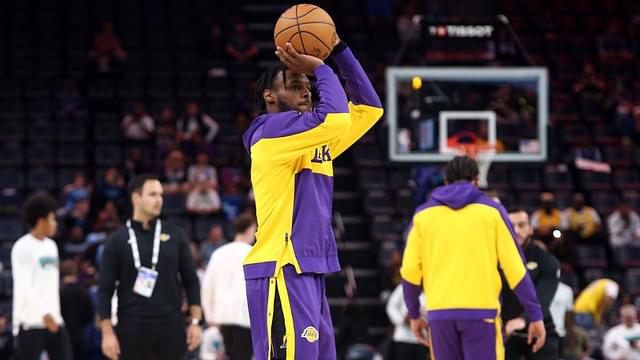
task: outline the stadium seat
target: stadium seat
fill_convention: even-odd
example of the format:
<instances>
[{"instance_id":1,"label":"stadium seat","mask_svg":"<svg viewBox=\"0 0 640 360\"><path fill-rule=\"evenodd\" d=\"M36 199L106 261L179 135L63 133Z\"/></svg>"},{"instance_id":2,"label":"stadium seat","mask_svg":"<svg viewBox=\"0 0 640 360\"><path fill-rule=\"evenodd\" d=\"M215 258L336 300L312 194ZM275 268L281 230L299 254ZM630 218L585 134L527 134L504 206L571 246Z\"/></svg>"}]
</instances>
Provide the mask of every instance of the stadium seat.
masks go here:
<instances>
[{"instance_id":1,"label":"stadium seat","mask_svg":"<svg viewBox=\"0 0 640 360\"><path fill-rule=\"evenodd\" d=\"M97 144L94 148L94 161L97 165L102 166L115 166L123 164L123 154L121 145L109 144Z\"/></svg>"},{"instance_id":2,"label":"stadium seat","mask_svg":"<svg viewBox=\"0 0 640 360\"><path fill-rule=\"evenodd\" d=\"M487 180L490 188L496 190L505 190L509 188L509 181L507 167L501 164L495 164L491 166L487 178Z\"/></svg>"},{"instance_id":3,"label":"stadium seat","mask_svg":"<svg viewBox=\"0 0 640 360\"><path fill-rule=\"evenodd\" d=\"M57 133L58 135L58 140L61 142L81 142L86 140L86 127L84 123L79 121L71 120L65 120L58 123Z\"/></svg>"},{"instance_id":4,"label":"stadium seat","mask_svg":"<svg viewBox=\"0 0 640 360\"><path fill-rule=\"evenodd\" d=\"M199 243L200 242L207 238L209 231L214 224L218 224L222 222L220 218L215 218L211 216L197 216L195 219L193 228L194 232L195 239L194 240Z\"/></svg>"},{"instance_id":5,"label":"stadium seat","mask_svg":"<svg viewBox=\"0 0 640 360\"><path fill-rule=\"evenodd\" d=\"M640 294L640 268L633 268L629 269L625 272L625 288L632 294L636 295Z\"/></svg>"},{"instance_id":6,"label":"stadium seat","mask_svg":"<svg viewBox=\"0 0 640 360\"><path fill-rule=\"evenodd\" d=\"M5 142L0 145L0 166L5 166L9 165L18 166L22 166L24 161L24 150L22 146L18 143L14 142Z\"/></svg>"},{"instance_id":7,"label":"stadium seat","mask_svg":"<svg viewBox=\"0 0 640 360\"><path fill-rule=\"evenodd\" d=\"M415 211L417 206L414 192L409 188L402 188L396 190L396 208L399 213L407 216L411 216Z\"/></svg>"},{"instance_id":8,"label":"stadium seat","mask_svg":"<svg viewBox=\"0 0 640 360\"><path fill-rule=\"evenodd\" d=\"M403 230L400 223L390 215L373 215L371 222L371 237L378 241L383 241L390 240L394 241L399 240Z\"/></svg>"},{"instance_id":9,"label":"stadium seat","mask_svg":"<svg viewBox=\"0 0 640 360\"><path fill-rule=\"evenodd\" d=\"M559 168L556 166L546 166L543 171L544 177L544 184L546 189L555 190L569 190L573 189L573 181L571 173L566 168Z\"/></svg>"},{"instance_id":10,"label":"stadium seat","mask_svg":"<svg viewBox=\"0 0 640 360\"><path fill-rule=\"evenodd\" d=\"M47 79L39 78L33 78L27 80L25 84L24 94L27 99L51 99L51 85Z\"/></svg>"},{"instance_id":11,"label":"stadium seat","mask_svg":"<svg viewBox=\"0 0 640 360\"><path fill-rule=\"evenodd\" d=\"M165 194L164 196L163 213L167 216L178 216L186 214L186 210L185 206L186 202L186 196L181 193L176 193L172 194Z\"/></svg>"},{"instance_id":12,"label":"stadium seat","mask_svg":"<svg viewBox=\"0 0 640 360\"><path fill-rule=\"evenodd\" d=\"M25 184L24 175L20 169L12 167L6 168L0 168L0 189L19 189L23 188Z\"/></svg>"},{"instance_id":13,"label":"stadium seat","mask_svg":"<svg viewBox=\"0 0 640 360\"><path fill-rule=\"evenodd\" d=\"M589 267L593 267L602 268L607 266L606 255L604 247L597 245L576 245L576 263L580 266L584 268Z\"/></svg>"},{"instance_id":14,"label":"stadium seat","mask_svg":"<svg viewBox=\"0 0 640 360\"><path fill-rule=\"evenodd\" d=\"M56 134L55 126L53 122L41 119L37 119L30 123L28 127L29 134L28 137L31 142L38 142L42 141L49 142L55 140Z\"/></svg>"},{"instance_id":15,"label":"stadium seat","mask_svg":"<svg viewBox=\"0 0 640 360\"><path fill-rule=\"evenodd\" d=\"M393 214L395 207L388 193L384 191L378 190L371 190L366 193L364 202L365 204L365 211L371 214Z\"/></svg>"},{"instance_id":16,"label":"stadium seat","mask_svg":"<svg viewBox=\"0 0 640 360\"><path fill-rule=\"evenodd\" d=\"M94 139L98 142L118 142L122 140L120 123L116 121L98 121L96 118L94 122L93 131Z\"/></svg>"},{"instance_id":17,"label":"stadium seat","mask_svg":"<svg viewBox=\"0 0 640 360\"><path fill-rule=\"evenodd\" d=\"M189 239L194 239L193 228L193 223L190 217L186 216L171 216L166 218L167 221L179 227L184 231L188 238Z\"/></svg>"},{"instance_id":18,"label":"stadium seat","mask_svg":"<svg viewBox=\"0 0 640 360\"><path fill-rule=\"evenodd\" d=\"M363 144L357 144L352 148L352 152L355 162L357 166L381 166L385 163L382 159L382 154L380 154L379 147L375 145Z\"/></svg>"},{"instance_id":19,"label":"stadium seat","mask_svg":"<svg viewBox=\"0 0 640 360\"><path fill-rule=\"evenodd\" d=\"M54 151L54 147L47 143L32 143L28 148L28 164L33 165L52 165L54 162L54 157L55 153Z\"/></svg>"},{"instance_id":20,"label":"stadium seat","mask_svg":"<svg viewBox=\"0 0 640 360\"><path fill-rule=\"evenodd\" d=\"M511 182L515 190L540 190L542 187L542 182L540 173L540 169L537 167L513 167L511 169L510 176Z\"/></svg>"},{"instance_id":21,"label":"stadium seat","mask_svg":"<svg viewBox=\"0 0 640 360\"><path fill-rule=\"evenodd\" d=\"M24 229L19 221L13 217L9 218L0 218L0 242L7 241L12 242L16 240L23 235Z\"/></svg>"},{"instance_id":22,"label":"stadium seat","mask_svg":"<svg viewBox=\"0 0 640 360\"><path fill-rule=\"evenodd\" d=\"M625 147L617 146L605 146L603 149L604 160L613 166L618 167L630 167L633 163L633 150Z\"/></svg>"},{"instance_id":23,"label":"stadium seat","mask_svg":"<svg viewBox=\"0 0 640 360\"><path fill-rule=\"evenodd\" d=\"M64 166L80 166L85 165L86 159L86 149L84 144L79 144L72 143L68 144L61 144L58 146L57 159L57 164Z\"/></svg>"},{"instance_id":24,"label":"stadium seat","mask_svg":"<svg viewBox=\"0 0 640 360\"><path fill-rule=\"evenodd\" d=\"M145 94L144 85L142 79L137 79L127 78L119 81L117 87L117 91L119 99L139 99L144 98Z\"/></svg>"},{"instance_id":25,"label":"stadium seat","mask_svg":"<svg viewBox=\"0 0 640 360\"><path fill-rule=\"evenodd\" d=\"M24 121L20 120L0 119L0 141L22 141L26 138L25 133Z\"/></svg>"},{"instance_id":26,"label":"stadium seat","mask_svg":"<svg viewBox=\"0 0 640 360\"><path fill-rule=\"evenodd\" d=\"M613 174L613 180L616 188L624 190L640 190L640 175L637 168L630 168L628 169L616 169Z\"/></svg>"},{"instance_id":27,"label":"stadium seat","mask_svg":"<svg viewBox=\"0 0 640 360\"><path fill-rule=\"evenodd\" d=\"M358 171L358 175L359 183L362 188L366 190L371 190L378 189L383 190L388 188L387 177L386 172L384 168L363 168Z\"/></svg>"},{"instance_id":28,"label":"stadium seat","mask_svg":"<svg viewBox=\"0 0 640 360\"><path fill-rule=\"evenodd\" d=\"M613 212L619 206L620 202L620 198L618 194L614 192L606 191L595 191L590 194L592 204L594 208L604 216L607 216Z\"/></svg>"},{"instance_id":29,"label":"stadium seat","mask_svg":"<svg viewBox=\"0 0 640 360\"><path fill-rule=\"evenodd\" d=\"M580 171L580 177L583 188L590 190L607 190L611 188L611 182L610 175L606 173L599 172L585 171Z\"/></svg>"},{"instance_id":30,"label":"stadium seat","mask_svg":"<svg viewBox=\"0 0 640 360\"><path fill-rule=\"evenodd\" d=\"M36 167L38 168L33 168L28 171L27 180L27 187L30 189L41 189L50 190L56 187L56 176L54 170L50 168L40 167Z\"/></svg>"}]
</instances>

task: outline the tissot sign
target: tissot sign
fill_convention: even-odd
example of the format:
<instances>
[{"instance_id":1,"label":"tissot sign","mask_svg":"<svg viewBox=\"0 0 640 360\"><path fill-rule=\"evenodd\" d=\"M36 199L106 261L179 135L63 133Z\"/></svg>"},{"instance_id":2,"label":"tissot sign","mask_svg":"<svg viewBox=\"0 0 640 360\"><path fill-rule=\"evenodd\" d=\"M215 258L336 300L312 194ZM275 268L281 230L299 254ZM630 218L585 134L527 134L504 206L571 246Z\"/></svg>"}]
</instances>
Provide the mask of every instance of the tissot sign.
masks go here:
<instances>
[{"instance_id":1,"label":"tissot sign","mask_svg":"<svg viewBox=\"0 0 640 360\"><path fill-rule=\"evenodd\" d=\"M488 38L492 37L494 30L494 25L428 25L428 34L433 37L447 38Z\"/></svg>"}]
</instances>

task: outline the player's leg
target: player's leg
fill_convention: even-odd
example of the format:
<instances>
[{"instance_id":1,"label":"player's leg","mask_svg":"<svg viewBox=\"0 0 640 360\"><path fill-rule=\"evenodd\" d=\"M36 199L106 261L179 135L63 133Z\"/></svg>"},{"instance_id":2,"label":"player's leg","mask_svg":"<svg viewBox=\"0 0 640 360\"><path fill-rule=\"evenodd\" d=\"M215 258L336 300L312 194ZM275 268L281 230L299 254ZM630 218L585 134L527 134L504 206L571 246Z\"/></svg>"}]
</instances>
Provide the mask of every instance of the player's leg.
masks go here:
<instances>
[{"instance_id":1,"label":"player's leg","mask_svg":"<svg viewBox=\"0 0 640 360\"><path fill-rule=\"evenodd\" d=\"M545 345L536 353L533 353L525 358L532 360L554 360L559 358L558 354L559 352L559 338L554 335L546 337Z\"/></svg>"},{"instance_id":2,"label":"player's leg","mask_svg":"<svg viewBox=\"0 0 640 360\"><path fill-rule=\"evenodd\" d=\"M467 320L458 320L458 328L461 333L462 346L462 350L464 354L464 359L470 359L504 360L504 349L501 330L501 324L499 319Z\"/></svg>"},{"instance_id":3,"label":"player's leg","mask_svg":"<svg viewBox=\"0 0 640 360\"><path fill-rule=\"evenodd\" d=\"M260 278L254 279L246 280L246 290L251 327L251 335L255 360L266 360L270 359L272 337L271 328L272 324L276 285L276 278Z\"/></svg>"},{"instance_id":4,"label":"player's leg","mask_svg":"<svg viewBox=\"0 0 640 360\"><path fill-rule=\"evenodd\" d=\"M72 347L70 337L65 327L60 327L59 331L55 334L51 335L47 344L47 353L50 360L64 360L73 359L75 355L73 355L72 351ZM80 358L78 355L76 358Z\"/></svg>"},{"instance_id":5,"label":"player's leg","mask_svg":"<svg viewBox=\"0 0 640 360\"><path fill-rule=\"evenodd\" d=\"M336 349L334 328L329 305L326 297L325 282L324 275L317 275L322 277L322 303L320 324L319 333L319 349L320 347L319 359L324 359L331 360L336 359Z\"/></svg>"},{"instance_id":6,"label":"player's leg","mask_svg":"<svg viewBox=\"0 0 640 360\"><path fill-rule=\"evenodd\" d=\"M456 325L456 321L452 320L436 320L430 322L431 333L431 351L435 360L461 360L465 359L463 356L461 338Z\"/></svg>"},{"instance_id":7,"label":"player's leg","mask_svg":"<svg viewBox=\"0 0 640 360\"><path fill-rule=\"evenodd\" d=\"M45 349L50 332L45 329L22 330L21 328L17 337L17 344L15 355L15 360L38 360L41 354Z\"/></svg>"}]
</instances>

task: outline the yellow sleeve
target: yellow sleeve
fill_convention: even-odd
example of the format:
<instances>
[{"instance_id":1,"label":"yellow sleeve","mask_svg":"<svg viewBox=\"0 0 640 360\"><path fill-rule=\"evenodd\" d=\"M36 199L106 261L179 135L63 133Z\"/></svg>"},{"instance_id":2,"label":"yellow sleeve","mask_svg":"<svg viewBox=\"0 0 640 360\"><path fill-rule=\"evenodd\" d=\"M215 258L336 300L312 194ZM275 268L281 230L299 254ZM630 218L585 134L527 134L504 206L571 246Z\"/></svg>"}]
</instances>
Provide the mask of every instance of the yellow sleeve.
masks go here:
<instances>
[{"instance_id":1,"label":"yellow sleeve","mask_svg":"<svg viewBox=\"0 0 640 360\"><path fill-rule=\"evenodd\" d=\"M342 135L339 138L332 146L331 153L334 159L340 155L350 147L368 131L382 116L384 111L382 108L368 105L356 105L349 101L349 111L351 115L352 125L350 129Z\"/></svg>"},{"instance_id":2,"label":"yellow sleeve","mask_svg":"<svg viewBox=\"0 0 640 360\"><path fill-rule=\"evenodd\" d=\"M507 225L502 219L498 219L497 230L497 244L498 260L510 288L513 289L517 286L526 274L526 269L520 252L515 239Z\"/></svg>"},{"instance_id":3,"label":"yellow sleeve","mask_svg":"<svg viewBox=\"0 0 640 360\"><path fill-rule=\"evenodd\" d=\"M423 276L422 264L423 252L423 248L422 243L426 240L421 236L419 226L415 222L415 216L414 221L408 234L406 247L404 251L400 272L402 279L414 285L419 286L421 285Z\"/></svg>"}]
</instances>

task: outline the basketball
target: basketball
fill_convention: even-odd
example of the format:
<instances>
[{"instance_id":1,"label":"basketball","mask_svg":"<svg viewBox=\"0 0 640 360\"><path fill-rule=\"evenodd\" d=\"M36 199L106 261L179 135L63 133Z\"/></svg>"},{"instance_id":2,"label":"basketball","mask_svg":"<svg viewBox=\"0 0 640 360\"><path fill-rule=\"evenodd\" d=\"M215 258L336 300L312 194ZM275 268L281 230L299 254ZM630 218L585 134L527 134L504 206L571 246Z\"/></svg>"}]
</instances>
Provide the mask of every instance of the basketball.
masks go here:
<instances>
[{"instance_id":1,"label":"basketball","mask_svg":"<svg viewBox=\"0 0 640 360\"><path fill-rule=\"evenodd\" d=\"M327 58L331 52L337 38L336 29L333 21L329 14L321 8L317 6L309 4L299 4L291 7L282 13L275 25L274 32L274 39L275 45L284 48L286 43L290 42L295 49L301 53L314 56L323 60Z\"/></svg>"}]
</instances>

